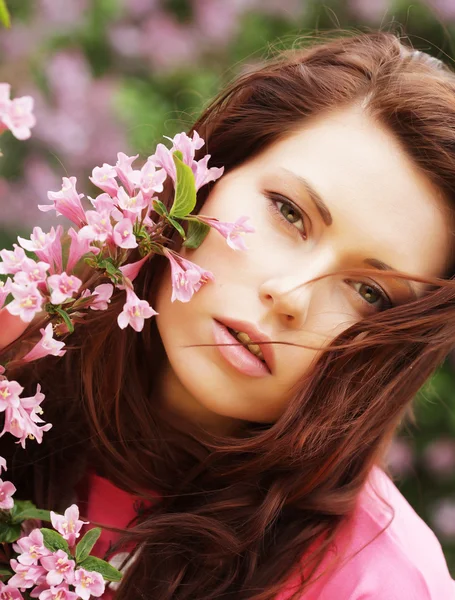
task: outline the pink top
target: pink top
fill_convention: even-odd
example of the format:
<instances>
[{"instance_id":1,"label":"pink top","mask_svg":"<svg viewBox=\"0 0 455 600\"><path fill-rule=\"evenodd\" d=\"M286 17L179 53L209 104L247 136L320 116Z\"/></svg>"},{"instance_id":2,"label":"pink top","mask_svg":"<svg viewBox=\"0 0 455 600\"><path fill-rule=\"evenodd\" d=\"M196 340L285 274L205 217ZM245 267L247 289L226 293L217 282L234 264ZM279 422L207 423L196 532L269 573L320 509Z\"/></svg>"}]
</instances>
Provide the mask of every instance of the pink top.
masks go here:
<instances>
[{"instance_id":1,"label":"pink top","mask_svg":"<svg viewBox=\"0 0 455 600\"><path fill-rule=\"evenodd\" d=\"M356 509L351 520L340 530L333 548L329 551L318 569L317 574L321 573L336 555L342 557L342 561L333 572L314 582L302 596L303 600L455 600L455 582L451 577L439 542L434 533L416 513L389 477L378 467L374 467L369 480L359 496ZM86 516L91 521L96 521L118 527L125 527L135 515L134 498L99 476L91 474L89 484L89 492ZM101 558L107 550L111 541L118 539L116 534L104 530L93 552ZM394 508L395 516L390 526L372 542L368 544L390 520L391 512L373 493L373 487ZM289 600L297 580L291 576L289 582L275 600ZM122 559L120 555L110 561L117 566ZM103 600L113 598L112 593L105 593ZM351 556L366 545L356 556Z\"/></svg>"}]
</instances>

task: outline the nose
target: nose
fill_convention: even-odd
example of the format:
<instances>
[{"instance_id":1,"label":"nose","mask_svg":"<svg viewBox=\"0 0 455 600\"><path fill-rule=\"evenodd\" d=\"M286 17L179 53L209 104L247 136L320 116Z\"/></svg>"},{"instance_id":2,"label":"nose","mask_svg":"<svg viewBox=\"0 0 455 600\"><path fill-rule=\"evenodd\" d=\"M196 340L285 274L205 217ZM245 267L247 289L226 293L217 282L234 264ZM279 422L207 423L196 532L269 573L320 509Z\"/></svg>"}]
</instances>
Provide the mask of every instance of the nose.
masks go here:
<instances>
[{"instance_id":1,"label":"nose","mask_svg":"<svg viewBox=\"0 0 455 600\"><path fill-rule=\"evenodd\" d=\"M311 293L311 285L305 285L306 281L302 281L302 277L284 276L280 276L269 279L261 285L260 292L261 299L270 312L274 312L287 327L291 326L296 329L302 328L307 316Z\"/></svg>"},{"instance_id":2,"label":"nose","mask_svg":"<svg viewBox=\"0 0 455 600\"><path fill-rule=\"evenodd\" d=\"M311 265L300 264L292 269L292 273L285 271L268 278L261 284L259 292L261 300L270 312L274 313L282 321L285 326L301 330L306 322L314 293L315 287L324 284L325 279L313 283L311 280L319 276L333 272L334 264L334 257L329 253L324 256L319 256L319 260L313 260Z\"/></svg>"}]
</instances>

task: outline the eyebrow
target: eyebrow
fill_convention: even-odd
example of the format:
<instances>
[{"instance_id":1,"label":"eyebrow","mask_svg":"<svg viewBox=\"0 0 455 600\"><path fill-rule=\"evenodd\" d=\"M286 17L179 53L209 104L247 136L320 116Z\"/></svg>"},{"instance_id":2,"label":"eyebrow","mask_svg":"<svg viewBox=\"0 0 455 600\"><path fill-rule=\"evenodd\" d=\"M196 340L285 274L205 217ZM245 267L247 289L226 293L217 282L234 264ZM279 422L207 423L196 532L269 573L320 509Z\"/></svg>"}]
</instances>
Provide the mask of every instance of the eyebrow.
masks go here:
<instances>
[{"instance_id":1,"label":"eyebrow","mask_svg":"<svg viewBox=\"0 0 455 600\"><path fill-rule=\"evenodd\" d=\"M283 167L284 168L280 169L297 181L303 188L315 205L325 224L329 227L333 222L333 217L326 203L322 197L310 183L307 179ZM396 269L380 260L373 258L367 258L362 262L382 271L391 270L395 271ZM403 279L401 281L405 284L413 299L417 299L417 294L414 287L409 280Z\"/></svg>"},{"instance_id":2,"label":"eyebrow","mask_svg":"<svg viewBox=\"0 0 455 600\"><path fill-rule=\"evenodd\" d=\"M310 183L310 182L301 176L285 168L281 169L288 175L292 177L304 188L306 193L310 196L324 222L328 227L333 223L333 218L327 205L320 194L318 193Z\"/></svg>"}]
</instances>

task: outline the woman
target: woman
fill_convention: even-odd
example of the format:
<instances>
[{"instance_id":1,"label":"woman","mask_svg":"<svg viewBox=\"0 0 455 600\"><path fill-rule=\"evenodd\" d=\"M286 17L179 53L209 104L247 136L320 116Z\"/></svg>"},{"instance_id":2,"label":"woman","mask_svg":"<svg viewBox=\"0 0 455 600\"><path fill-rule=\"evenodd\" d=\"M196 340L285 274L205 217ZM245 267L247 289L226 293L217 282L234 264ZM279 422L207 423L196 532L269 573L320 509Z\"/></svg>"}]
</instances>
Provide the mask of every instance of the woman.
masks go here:
<instances>
[{"instance_id":1,"label":"woman","mask_svg":"<svg viewBox=\"0 0 455 600\"><path fill-rule=\"evenodd\" d=\"M235 253L212 231L198 249L180 253L216 275L189 303L171 302L170 266L162 256L153 257L135 280L135 290L159 312L140 332L120 330L115 320L125 299L119 293L107 311L91 315L89 323L77 326L64 357L45 359L11 373L28 390L39 380L46 395L45 418L55 425L41 444L13 454L9 462L18 497L33 497L38 505L61 511L76 499L85 518L118 529L106 532L96 551L116 562L133 553L116 598L211 599L449 600L455 597L455 589L437 539L402 496L383 469L388 446L417 392L455 345L455 297L452 236L455 187L455 76L446 66L388 33L377 32L327 40L306 49L289 51L238 78L212 102L193 127L207 143L211 166L225 166L224 176L200 190L196 211L228 222L247 213L257 232L248 237L248 252ZM260 341L248 351L239 350L236 334L242 343Z\"/></svg>"}]
</instances>

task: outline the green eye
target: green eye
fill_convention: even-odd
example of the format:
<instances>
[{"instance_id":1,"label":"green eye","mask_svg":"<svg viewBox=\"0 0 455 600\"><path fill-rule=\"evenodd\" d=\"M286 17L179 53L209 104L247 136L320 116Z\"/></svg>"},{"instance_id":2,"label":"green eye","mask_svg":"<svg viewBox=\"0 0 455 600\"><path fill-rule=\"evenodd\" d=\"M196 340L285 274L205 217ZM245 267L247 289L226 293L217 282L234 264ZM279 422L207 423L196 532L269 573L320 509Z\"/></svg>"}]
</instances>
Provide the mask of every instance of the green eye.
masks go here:
<instances>
[{"instance_id":1,"label":"green eye","mask_svg":"<svg viewBox=\"0 0 455 600\"><path fill-rule=\"evenodd\" d=\"M367 293L363 296L366 301L372 304L376 303L380 299L384 297L382 293L371 285L362 282L360 289L360 294L362 294L362 290Z\"/></svg>"}]
</instances>

